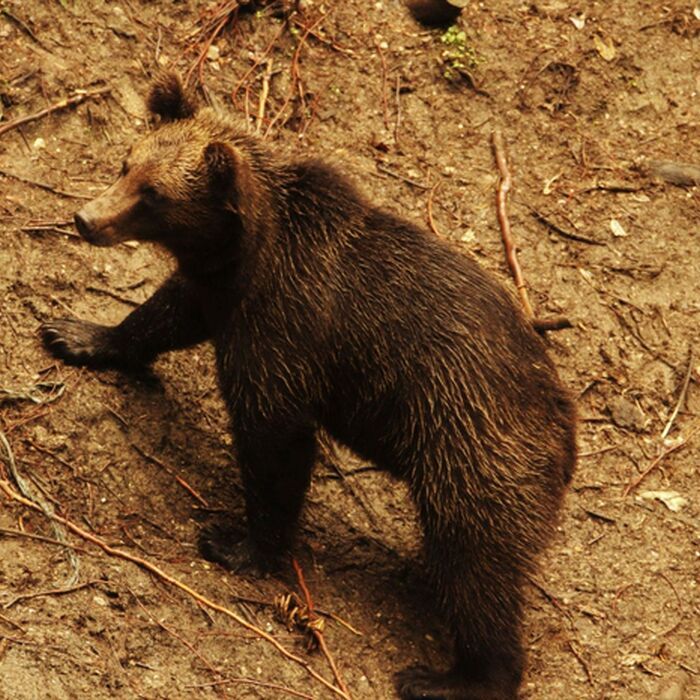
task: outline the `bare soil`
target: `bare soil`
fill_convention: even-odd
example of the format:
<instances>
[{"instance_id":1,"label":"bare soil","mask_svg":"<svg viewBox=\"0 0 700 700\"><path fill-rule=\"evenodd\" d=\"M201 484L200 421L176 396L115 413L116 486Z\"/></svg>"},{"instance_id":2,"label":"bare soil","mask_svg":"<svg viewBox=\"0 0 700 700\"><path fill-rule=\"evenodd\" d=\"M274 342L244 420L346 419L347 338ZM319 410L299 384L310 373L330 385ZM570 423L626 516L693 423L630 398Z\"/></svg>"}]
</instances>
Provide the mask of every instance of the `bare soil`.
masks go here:
<instances>
[{"instance_id":1,"label":"bare soil","mask_svg":"<svg viewBox=\"0 0 700 700\"><path fill-rule=\"evenodd\" d=\"M280 148L333 160L379 202L427 227L429 210L438 235L455 239L511 287L495 215L496 170L489 136L498 127L504 133L514 180L509 212L530 294L538 316L566 315L575 326L548 336L561 374L579 398L581 459L557 534L529 596L525 636L530 660L522 694L525 699L700 698L700 435L694 434L700 415L700 266L696 252L700 215L699 192L649 178L645 166L652 158L700 163L700 23L691 0L614 0L603 2L473 0L450 35L418 26L398 0L308 3L291 30L266 10L221 24L205 1L4 0L0 5L0 127L84 90L111 89L0 135L0 427L16 459L17 471L54 510L119 550L140 557L260 627L331 679L325 660L298 631L288 631L269 603L297 586L292 572L286 580L230 574L201 559L195 545L199 527L213 509L243 514L241 491L208 346L160 358L151 377L78 370L53 362L39 345L37 330L43 318L70 315L114 324L154 290L172 263L146 244L94 249L73 234L73 212L114 178L129 144L149 128L142 99L153 71L166 64L203 81L207 99L256 123L266 72L270 75L260 130ZM45 516L3 496L0 525L0 697L16 700L86 698L285 698L290 688L314 699L333 695L298 665L221 613L212 612L152 574L69 533L74 552L32 536L57 537ZM394 698L392 673L413 662L443 663L450 646L424 581L418 528L405 489L346 457L317 469L302 525L301 562L316 606L345 620L360 634L327 617L324 635L354 698ZM199 69L196 60L216 27L219 31ZM666 437L661 434L680 400L679 410Z\"/></svg>"}]
</instances>

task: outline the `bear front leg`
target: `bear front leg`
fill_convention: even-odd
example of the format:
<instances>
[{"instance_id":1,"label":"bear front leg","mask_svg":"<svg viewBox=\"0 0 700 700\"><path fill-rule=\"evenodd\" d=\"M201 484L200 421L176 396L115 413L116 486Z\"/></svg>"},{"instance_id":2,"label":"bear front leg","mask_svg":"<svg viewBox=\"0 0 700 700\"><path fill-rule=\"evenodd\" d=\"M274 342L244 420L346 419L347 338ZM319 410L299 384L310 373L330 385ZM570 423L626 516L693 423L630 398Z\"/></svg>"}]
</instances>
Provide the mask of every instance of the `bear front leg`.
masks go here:
<instances>
[{"instance_id":1,"label":"bear front leg","mask_svg":"<svg viewBox=\"0 0 700 700\"><path fill-rule=\"evenodd\" d=\"M206 340L210 335L202 314L198 298L191 284L179 274L174 274L147 301L132 312L118 326L106 326L75 319L55 319L44 324L40 330L45 347L55 356L70 364L98 367L136 368L146 366L159 354L166 351L187 347Z\"/></svg>"},{"instance_id":2,"label":"bear front leg","mask_svg":"<svg viewBox=\"0 0 700 700\"><path fill-rule=\"evenodd\" d=\"M317 443L314 429L304 428L291 431L264 432L252 431L245 435L235 434L236 450L245 492L249 553L255 565L263 572L279 571L282 567L284 555L290 550L296 533L298 520L317 454ZM218 562L231 569L238 569L241 564L236 540L234 528L214 528L207 531L200 542L200 548L205 558Z\"/></svg>"}]
</instances>

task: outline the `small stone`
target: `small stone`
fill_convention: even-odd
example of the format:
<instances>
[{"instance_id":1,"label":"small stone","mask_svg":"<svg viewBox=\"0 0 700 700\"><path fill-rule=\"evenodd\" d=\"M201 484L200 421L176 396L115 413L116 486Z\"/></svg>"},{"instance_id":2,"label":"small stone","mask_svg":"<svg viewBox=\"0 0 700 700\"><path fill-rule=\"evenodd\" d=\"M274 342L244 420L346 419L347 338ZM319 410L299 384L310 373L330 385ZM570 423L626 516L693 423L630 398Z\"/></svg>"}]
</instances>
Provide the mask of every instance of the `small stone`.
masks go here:
<instances>
[{"instance_id":1,"label":"small stone","mask_svg":"<svg viewBox=\"0 0 700 700\"><path fill-rule=\"evenodd\" d=\"M619 427L630 429L640 432L645 429L647 422L647 418L636 404L623 396L616 396L608 402L608 407L613 423Z\"/></svg>"},{"instance_id":2,"label":"small stone","mask_svg":"<svg viewBox=\"0 0 700 700\"><path fill-rule=\"evenodd\" d=\"M40 150L45 148L46 147L46 143L44 139L40 137L39 137L37 138L36 138L32 145L32 147L36 150Z\"/></svg>"}]
</instances>

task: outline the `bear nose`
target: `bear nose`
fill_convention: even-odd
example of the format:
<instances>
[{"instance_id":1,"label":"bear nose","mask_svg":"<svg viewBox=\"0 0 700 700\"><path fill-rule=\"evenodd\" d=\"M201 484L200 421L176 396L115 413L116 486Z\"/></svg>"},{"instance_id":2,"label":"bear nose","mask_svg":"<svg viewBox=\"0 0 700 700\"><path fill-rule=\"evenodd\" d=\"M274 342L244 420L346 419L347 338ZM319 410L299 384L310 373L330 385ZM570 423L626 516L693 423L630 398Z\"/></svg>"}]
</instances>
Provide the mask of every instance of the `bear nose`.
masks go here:
<instances>
[{"instance_id":1,"label":"bear nose","mask_svg":"<svg viewBox=\"0 0 700 700\"><path fill-rule=\"evenodd\" d=\"M74 219L75 225L78 231L82 237L88 239L90 235L92 227L90 220L81 210L75 214Z\"/></svg>"}]
</instances>

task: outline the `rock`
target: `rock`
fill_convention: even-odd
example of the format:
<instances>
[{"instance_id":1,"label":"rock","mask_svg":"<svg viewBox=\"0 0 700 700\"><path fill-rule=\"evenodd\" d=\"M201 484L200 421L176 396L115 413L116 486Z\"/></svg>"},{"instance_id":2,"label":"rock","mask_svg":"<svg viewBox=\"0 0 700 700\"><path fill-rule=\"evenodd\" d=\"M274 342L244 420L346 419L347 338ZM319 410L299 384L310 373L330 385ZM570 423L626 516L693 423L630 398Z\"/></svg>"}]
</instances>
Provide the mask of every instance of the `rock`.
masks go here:
<instances>
[{"instance_id":1,"label":"rock","mask_svg":"<svg viewBox=\"0 0 700 700\"><path fill-rule=\"evenodd\" d=\"M645 430L647 422L647 418L638 406L624 396L618 396L611 399L608 403L608 407L613 423L619 427L641 432Z\"/></svg>"}]
</instances>

